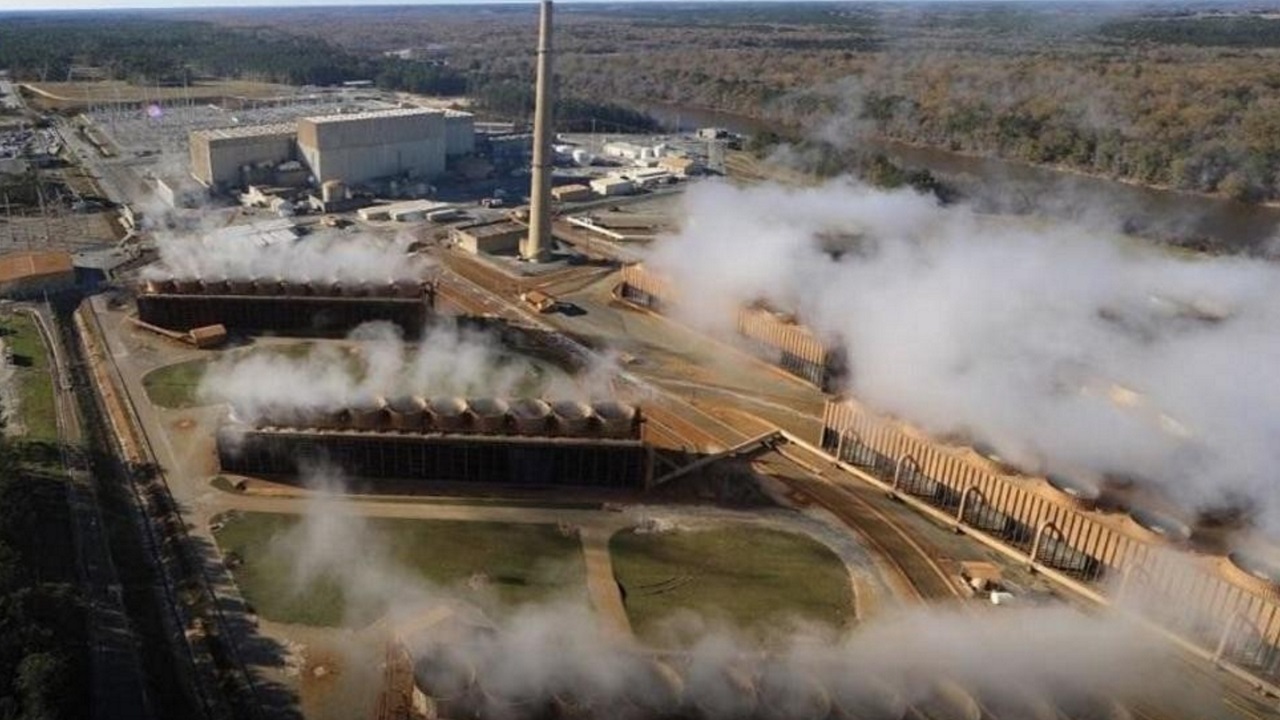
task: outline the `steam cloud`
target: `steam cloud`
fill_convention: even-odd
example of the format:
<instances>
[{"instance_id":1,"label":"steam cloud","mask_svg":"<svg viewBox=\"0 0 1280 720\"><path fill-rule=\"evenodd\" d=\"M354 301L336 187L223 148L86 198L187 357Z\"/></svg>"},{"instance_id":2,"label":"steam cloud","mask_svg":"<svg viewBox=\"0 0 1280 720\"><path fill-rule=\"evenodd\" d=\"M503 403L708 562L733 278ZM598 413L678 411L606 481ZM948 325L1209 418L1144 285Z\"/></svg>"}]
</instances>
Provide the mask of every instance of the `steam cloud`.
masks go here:
<instances>
[{"instance_id":1,"label":"steam cloud","mask_svg":"<svg viewBox=\"0 0 1280 720\"><path fill-rule=\"evenodd\" d=\"M295 241L265 242L251 236L165 236L158 240L159 261L144 269L143 278L160 279L171 277L228 278L279 278L287 280L326 280L331 278L352 281L385 282L395 280L421 279L429 265L423 258L406 254L412 238L406 236L389 240L356 233L320 232Z\"/></svg>"},{"instance_id":2,"label":"steam cloud","mask_svg":"<svg viewBox=\"0 0 1280 720\"><path fill-rule=\"evenodd\" d=\"M1096 707L1104 695L1120 699L1133 693L1143 671L1157 677L1169 657L1152 640L1117 615L1088 616L1062 606L1017 608L986 614L950 609L910 609L877 617L848 632L796 622L782 623L763 644L689 614L672 617L667 628L680 650L657 655L679 678L655 672L654 655L600 631L591 609L575 596L522 606L488 618L471 602L478 590L430 586L394 560L385 540L370 528L365 518L341 499L339 479L330 471L319 471L311 480L318 489L300 523L275 540L271 552L285 553L295 571L295 591L304 595L312 581L332 582L343 589L347 616L362 622L381 616L391 634L405 640L419 662L418 674L440 698L468 697L493 718L529 717L542 703L569 702L603 717L640 718L694 706L706 718L726 720L750 716L784 719L826 716L813 711L815 704L836 703L858 717L897 718L908 705L929 701L944 680L979 696L988 706L1012 709L1001 717L1036 717L1029 710L1045 702L1068 708Z\"/></svg>"},{"instance_id":3,"label":"steam cloud","mask_svg":"<svg viewBox=\"0 0 1280 720\"><path fill-rule=\"evenodd\" d=\"M691 188L686 197L688 219L680 233L657 244L648 264L698 300L679 308L695 324L727 326L739 305L759 298L800 313L805 323L847 348L854 394L878 408L906 417L935 433L962 433L993 445L1022 468L1076 474L1127 474L1159 485L1188 508L1205 509L1248 498L1267 531L1280 533L1280 515L1270 471L1280 462L1280 342L1280 270L1260 260L1177 256L1080 226L987 217L963 207L944 208L911 191L883 192L843 179L818 187L793 190L767 184L744 189L708 182Z\"/></svg>"},{"instance_id":4,"label":"steam cloud","mask_svg":"<svg viewBox=\"0 0 1280 720\"><path fill-rule=\"evenodd\" d=\"M201 380L197 393L206 401L231 403L244 420L251 420L272 409L329 411L378 397L394 397L400 395L478 397L520 397L532 395L565 400L588 400L612 397L611 368L605 360L582 376L572 377L557 368L510 352L491 334L444 325L431 328L417 345L404 342L396 327L386 323L367 323L353 331L344 345L316 344L302 355L267 350L239 355L230 355L211 365Z\"/></svg>"}]
</instances>

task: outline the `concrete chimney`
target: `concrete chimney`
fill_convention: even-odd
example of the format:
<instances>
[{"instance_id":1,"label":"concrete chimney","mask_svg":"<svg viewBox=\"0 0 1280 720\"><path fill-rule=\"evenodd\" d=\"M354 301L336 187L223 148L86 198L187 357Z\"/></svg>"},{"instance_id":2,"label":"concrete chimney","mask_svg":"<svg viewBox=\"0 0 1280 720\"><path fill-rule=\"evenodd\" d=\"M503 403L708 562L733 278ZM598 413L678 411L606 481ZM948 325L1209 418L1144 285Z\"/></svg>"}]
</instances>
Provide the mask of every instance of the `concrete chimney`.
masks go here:
<instances>
[{"instance_id":1,"label":"concrete chimney","mask_svg":"<svg viewBox=\"0 0 1280 720\"><path fill-rule=\"evenodd\" d=\"M539 263L549 258L553 243L550 212L551 208L550 190L554 160L552 145L553 124L552 15L552 1L541 0L539 43L537 53L537 81L535 97L534 140L531 175L529 233L520 249L521 259Z\"/></svg>"}]
</instances>

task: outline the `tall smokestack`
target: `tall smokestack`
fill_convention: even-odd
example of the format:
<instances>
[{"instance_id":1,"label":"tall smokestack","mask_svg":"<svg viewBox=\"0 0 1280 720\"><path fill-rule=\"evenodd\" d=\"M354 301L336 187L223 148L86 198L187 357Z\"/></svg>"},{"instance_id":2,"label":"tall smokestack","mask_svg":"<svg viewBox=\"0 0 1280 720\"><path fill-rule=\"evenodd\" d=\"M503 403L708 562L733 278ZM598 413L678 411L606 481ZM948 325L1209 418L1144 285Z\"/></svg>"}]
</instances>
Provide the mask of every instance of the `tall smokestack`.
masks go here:
<instances>
[{"instance_id":1,"label":"tall smokestack","mask_svg":"<svg viewBox=\"0 0 1280 720\"><path fill-rule=\"evenodd\" d=\"M529 233L521 249L521 258L538 263L548 258L552 245L550 206L550 194L553 164L552 135L553 128L552 15L552 1L541 0L539 43L537 53L537 80L535 104L534 137L530 197Z\"/></svg>"}]
</instances>

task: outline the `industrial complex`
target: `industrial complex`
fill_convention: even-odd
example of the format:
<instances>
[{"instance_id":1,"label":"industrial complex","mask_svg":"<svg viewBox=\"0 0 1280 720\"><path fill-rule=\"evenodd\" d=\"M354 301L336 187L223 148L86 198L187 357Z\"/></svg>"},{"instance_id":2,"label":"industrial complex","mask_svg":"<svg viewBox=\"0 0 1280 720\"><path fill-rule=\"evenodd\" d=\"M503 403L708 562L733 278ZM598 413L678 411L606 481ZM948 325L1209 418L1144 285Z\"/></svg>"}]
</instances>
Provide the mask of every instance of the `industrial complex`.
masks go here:
<instances>
[{"instance_id":1,"label":"industrial complex","mask_svg":"<svg viewBox=\"0 0 1280 720\"><path fill-rule=\"evenodd\" d=\"M0 256L0 293L47 322L60 448L93 442L84 468L109 475L124 493L110 520L140 523L136 552L151 568L122 595L109 562L84 565L104 578L90 612L121 619L144 592L164 611L149 620L174 657L182 697L202 720L278 718L401 720L837 720L1244 720L1273 715L1280 680L1280 548L1242 513L1193 513L1141 478L1054 474L1016 465L974 435L937 436L856 397L855 338L819 331L802 316L760 300L736 306L711 330L685 322L702 288L676 286L648 247L681 226L683 188L723 161L722 130L669 138L556 135L552 2L540 1L532 128L492 122L469 105L376 92L369 84L228 111L194 108L163 140L186 146L189 173L204 189L184 208L178 181L135 172L145 158L109 159L100 149L144 141L127 118L88 112L95 134L75 133L74 150L95 158L104 188L130 219L127 236L100 258L34 250ZM1162 648L1150 671L1081 687L1058 666L1093 662L1094 647L1031 647L1045 608L1063 617L1116 620L1141 643ZM150 687L129 630L101 639L101 662L148 708ZM97 514L80 531L97 538ZM156 185L172 196L161 210Z\"/></svg>"},{"instance_id":2,"label":"industrial complex","mask_svg":"<svg viewBox=\"0 0 1280 720\"><path fill-rule=\"evenodd\" d=\"M404 108L343 114L301 117L295 124L280 124L193 131L190 143L192 175L207 187L222 189L260 184L285 184L279 175L290 170L289 162L304 162L311 183L316 185L335 180L355 185L373 180L397 177L433 179L445 172L446 159L471 154L475 144L472 115L461 111L420 108Z\"/></svg>"}]
</instances>

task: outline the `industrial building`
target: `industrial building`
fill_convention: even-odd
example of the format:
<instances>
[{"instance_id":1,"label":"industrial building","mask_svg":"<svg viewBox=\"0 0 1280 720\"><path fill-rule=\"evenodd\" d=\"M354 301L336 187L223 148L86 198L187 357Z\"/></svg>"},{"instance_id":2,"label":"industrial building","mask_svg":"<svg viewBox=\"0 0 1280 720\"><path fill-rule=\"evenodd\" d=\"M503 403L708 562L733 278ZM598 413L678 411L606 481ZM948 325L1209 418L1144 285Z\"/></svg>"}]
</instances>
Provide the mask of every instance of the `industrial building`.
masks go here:
<instances>
[{"instance_id":1,"label":"industrial building","mask_svg":"<svg viewBox=\"0 0 1280 720\"><path fill-rule=\"evenodd\" d=\"M305 117L293 123L238 127L193 131L189 137L192 175L205 186L220 190L257 184L293 187L308 183L319 185L332 180L354 185L388 177L403 176L430 179L443 174L447 160L469 156L476 151L474 116L463 111L422 108L401 108L366 112Z\"/></svg>"},{"instance_id":2,"label":"industrial building","mask_svg":"<svg viewBox=\"0 0 1280 720\"><path fill-rule=\"evenodd\" d=\"M510 221L500 221L459 226L450 230L450 241L456 246L471 254L512 254L518 251L521 242L528 232L526 226Z\"/></svg>"},{"instance_id":3,"label":"industrial building","mask_svg":"<svg viewBox=\"0 0 1280 720\"><path fill-rule=\"evenodd\" d=\"M593 195L592 190L588 185L578 184L571 184L556 187L551 190L551 195L553 199L559 202L579 202L591 199Z\"/></svg>"},{"instance_id":4,"label":"industrial building","mask_svg":"<svg viewBox=\"0 0 1280 720\"><path fill-rule=\"evenodd\" d=\"M26 251L0 254L0 297L22 299L61 292L75 287L75 272L71 254L63 251Z\"/></svg>"},{"instance_id":5,"label":"industrial building","mask_svg":"<svg viewBox=\"0 0 1280 720\"><path fill-rule=\"evenodd\" d=\"M1145 604L1163 609L1153 616L1164 628L1225 662L1274 682L1280 681L1280 564L1240 550L1225 555L1195 543L1201 528L1183 521L1153 500L1110 502L1108 485L1058 476L1034 477L1017 472L986 447L945 446L911 427L879 416L849 399L827 402L820 446L842 462L881 481L897 496L913 498L950 517L956 527L985 537L1023 556L1036 569L1100 595L1143 595Z\"/></svg>"},{"instance_id":6,"label":"industrial building","mask_svg":"<svg viewBox=\"0 0 1280 720\"><path fill-rule=\"evenodd\" d=\"M292 123L192 131L189 137L190 162L192 175L206 187L221 189L246 186L252 181L248 176L254 167L275 167L294 159L298 131Z\"/></svg>"},{"instance_id":7,"label":"industrial building","mask_svg":"<svg viewBox=\"0 0 1280 720\"><path fill-rule=\"evenodd\" d=\"M139 289L137 304L139 319L145 323L176 332L188 332L194 328L219 324L234 332L316 336L341 335L368 321L387 321L399 326L407 336L417 336L431 317L434 301L434 289L430 284L414 281L345 284L339 281L317 281L278 279L218 279L176 278L149 282Z\"/></svg>"},{"instance_id":8,"label":"industrial building","mask_svg":"<svg viewBox=\"0 0 1280 720\"><path fill-rule=\"evenodd\" d=\"M475 150L475 129L474 116L466 112L450 109L444 111L446 140L446 157L450 159L473 154Z\"/></svg>"},{"instance_id":9,"label":"industrial building","mask_svg":"<svg viewBox=\"0 0 1280 720\"><path fill-rule=\"evenodd\" d=\"M622 177L607 177L592 179L589 184L593 192L606 197L628 195L634 192L636 188L634 183L629 179Z\"/></svg>"},{"instance_id":10,"label":"industrial building","mask_svg":"<svg viewBox=\"0 0 1280 720\"><path fill-rule=\"evenodd\" d=\"M378 398L362 405L322 412L276 411L252 425L230 422L217 435L218 458L223 471L249 475L295 475L308 464L324 460L360 478L544 486L600 487L642 489L652 480L652 451L641 439L640 410L624 403L547 402L531 398L519 400L403 397L386 402Z\"/></svg>"},{"instance_id":11,"label":"industrial building","mask_svg":"<svg viewBox=\"0 0 1280 720\"><path fill-rule=\"evenodd\" d=\"M837 390L844 384L848 371L846 356L842 347L837 343L825 341L786 313L781 313L758 303L740 309L735 322L738 334L753 353L793 375L829 392ZM648 272L642 265L634 264L623 267L621 282L615 292L620 299L644 308L662 312L677 296L669 281Z\"/></svg>"},{"instance_id":12,"label":"industrial building","mask_svg":"<svg viewBox=\"0 0 1280 720\"><path fill-rule=\"evenodd\" d=\"M418 108L304 118L298 122L297 137L299 152L318 183L334 180L358 184L381 178L404 175L421 178L434 178L444 173L447 150L445 115L442 111Z\"/></svg>"}]
</instances>

